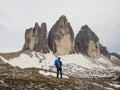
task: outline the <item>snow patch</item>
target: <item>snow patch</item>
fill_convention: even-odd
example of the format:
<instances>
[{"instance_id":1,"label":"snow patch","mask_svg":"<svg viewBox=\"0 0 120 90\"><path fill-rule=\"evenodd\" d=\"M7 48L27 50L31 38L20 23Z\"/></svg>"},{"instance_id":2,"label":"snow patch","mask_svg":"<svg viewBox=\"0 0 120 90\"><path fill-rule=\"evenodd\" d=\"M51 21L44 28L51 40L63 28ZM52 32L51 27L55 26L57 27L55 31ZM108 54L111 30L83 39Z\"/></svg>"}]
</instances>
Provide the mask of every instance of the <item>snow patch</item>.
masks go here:
<instances>
[{"instance_id":1,"label":"snow patch","mask_svg":"<svg viewBox=\"0 0 120 90\"><path fill-rule=\"evenodd\" d=\"M118 58L112 55L110 56L112 60L117 60Z\"/></svg>"},{"instance_id":2,"label":"snow patch","mask_svg":"<svg viewBox=\"0 0 120 90\"><path fill-rule=\"evenodd\" d=\"M113 87L118 88L120 88L120 85L116 83L111 83L105 82L108 84Z\"/></svg>"},{"instance_id":3,"label":"snow patch","mask_svg":"<svg viewBox=\"0 0 120 90\"><path fill-rule=\"evenodd\" d=\"M114 89L109 87L105 87L105 89L110 90L116 90Z\"/></svg>"},{"instance_id":4,"label":"snow patch","mask_svg":"<svg viewBox=\"0 0 120 90\"><path fill-rule=\"evenodd\" d=\"M110 90L115 90L112 88L108 87L104 87L104 86L97 83L92 83L92 84L97 86L102 87L105 89Z\"/></svg>"},{"instance_id":5,"label":"snow patch","mask_svg":"<svg viewBox=\"0 0 120 90\"><path fill-rule=\"evenodd\" d=\"M103 87L103 86L97 83L91 83L94 85L101 87Z\"/></svg>"},{"instance_id":6,"label":"snow patch","mask_svg":"<svg viewBox=\"0 0 120 90\"><path fill-rule=\"evenodd\" d=\"M97 59L93 59L86 57L81 54L72 54L68 55L60 56L63 60L66 65L67 62L67 64L69 63L73 63L77 65L79 65L86 68L90 69L97 68L104 69L107 67L105 66L111 67L112 65L112 63L108 60L101 57L102 58Z\"/></svg>"},{"instance_id":7,"label":"snow patch","mask_svg":"<svg viewBox=\"0 0 120 90\"><path fill-rule=\"evenodd\" d=\"M113 67L111 61L103 57L101 57L97 59L87 58L89 57L84 56L81 54L71 54L69 55L59 56L61 59L63 63L63 68L62 70L64 74L69 76L86 77L112 77L115 73L115 71L120 71L120 67ZM56 69L54 63L54 62L56 58L52 53L47 54L43 54L38 52L32 52L32 54L30 57L29 55L24 53L19 56L19 57L8 60L7 60L2 57L0 58L6 63L8 63L12 65L13 66L19 66L21 68L27 68L32 67L44 69L49 70L56 71Z\"/></svg>"}]
</instances>

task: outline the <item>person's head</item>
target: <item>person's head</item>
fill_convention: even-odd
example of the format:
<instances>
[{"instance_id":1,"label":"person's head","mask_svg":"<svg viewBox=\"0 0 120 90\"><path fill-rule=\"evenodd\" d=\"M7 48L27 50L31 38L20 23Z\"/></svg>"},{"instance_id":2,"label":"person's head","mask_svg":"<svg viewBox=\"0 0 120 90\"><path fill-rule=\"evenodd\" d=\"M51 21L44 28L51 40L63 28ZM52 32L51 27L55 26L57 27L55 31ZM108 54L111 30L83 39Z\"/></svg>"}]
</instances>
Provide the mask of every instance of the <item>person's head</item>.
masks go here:
<instances>
[{"instance_id":1,"label":"person's head","mask_svg":"<svg viewBox=\"0 0 120 90\"><path fill-rule=\"evenodd\" d=\"M58 60L60 60L60 57L58 57Z\"/></svg>"}]
</instances>

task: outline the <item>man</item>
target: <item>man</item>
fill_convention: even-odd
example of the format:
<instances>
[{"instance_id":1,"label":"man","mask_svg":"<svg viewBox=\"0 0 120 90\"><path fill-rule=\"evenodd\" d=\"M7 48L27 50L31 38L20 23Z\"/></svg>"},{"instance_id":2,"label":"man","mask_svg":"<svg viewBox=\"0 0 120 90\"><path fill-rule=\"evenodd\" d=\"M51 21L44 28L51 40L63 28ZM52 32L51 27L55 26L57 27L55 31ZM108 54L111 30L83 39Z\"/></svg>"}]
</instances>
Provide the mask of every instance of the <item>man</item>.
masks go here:
<instances>
[{"instance_id":1,"label":"man","mask_svg":"<svg viewBox=\"0 0 120 90\"><path fill-rule=\"evenodd\" d=\"M61 62L60 57L58 57L55 61L55 65L57 69L57 78L59 78L59 73L60 71L60 75L62 79L62 60Z\"/></svg>"}]
</instances>

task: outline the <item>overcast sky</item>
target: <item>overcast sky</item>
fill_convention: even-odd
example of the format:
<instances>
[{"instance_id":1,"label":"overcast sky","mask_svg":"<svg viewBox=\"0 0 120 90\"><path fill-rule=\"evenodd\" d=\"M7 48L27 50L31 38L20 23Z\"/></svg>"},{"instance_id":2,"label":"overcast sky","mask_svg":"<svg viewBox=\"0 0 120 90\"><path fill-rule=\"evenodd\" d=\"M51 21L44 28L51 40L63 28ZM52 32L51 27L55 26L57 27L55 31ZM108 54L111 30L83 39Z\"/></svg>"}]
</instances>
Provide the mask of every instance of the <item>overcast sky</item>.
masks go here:
<instances>
[{"instance_id":1,"label":"overcast sky","mask_svg":"<svg viewBox=\"0 0 120 90\"><path fill-rule=\"evenodd\" d=\"M25 29L29 28L34 26L35 22L38 22L40 24L43 22L47 22L48 32L52 26L58 19L61 15L66 15L66 16L72 27L75 34L80 30L81 26L87 24L98 36L102 45L106 46L109 51L112 52L116 52L120 54L120 6L120 0L0 0L0 52L11 52L21 50L23 46L24 42L24 37Z\"/></svg>"}]
</instances>

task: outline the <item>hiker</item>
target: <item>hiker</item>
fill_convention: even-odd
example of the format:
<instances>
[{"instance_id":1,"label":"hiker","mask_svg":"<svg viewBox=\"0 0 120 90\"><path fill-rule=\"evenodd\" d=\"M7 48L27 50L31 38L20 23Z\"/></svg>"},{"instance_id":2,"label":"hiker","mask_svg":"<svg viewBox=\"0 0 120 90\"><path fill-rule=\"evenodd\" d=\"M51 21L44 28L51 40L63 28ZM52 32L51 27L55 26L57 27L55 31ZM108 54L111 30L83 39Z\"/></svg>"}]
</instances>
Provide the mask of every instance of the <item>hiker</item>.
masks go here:
<instances>
[{"instance_id":1,"label":"hiker","mask_svg":"<svg viewBox=\"0 0 120 90\"><path fill-rule=\"evenodd\" d=\"M60 71L60 75L62 79L62 60L61 62L60 57L58 57L55 61L55 65L57 69L57 78L59 78L59 73Z\"/></svg>"}]
</instances>

